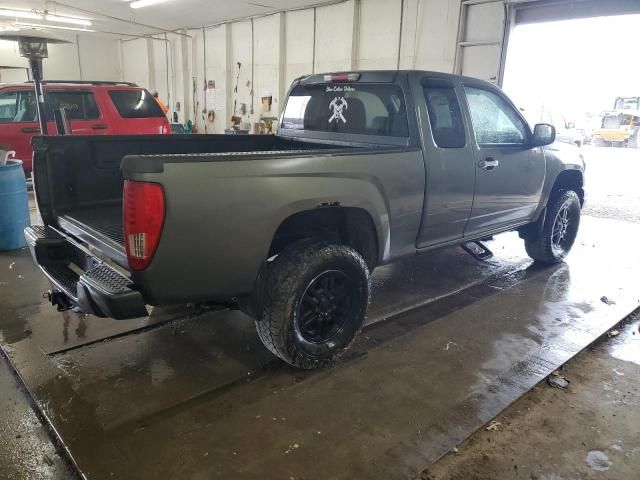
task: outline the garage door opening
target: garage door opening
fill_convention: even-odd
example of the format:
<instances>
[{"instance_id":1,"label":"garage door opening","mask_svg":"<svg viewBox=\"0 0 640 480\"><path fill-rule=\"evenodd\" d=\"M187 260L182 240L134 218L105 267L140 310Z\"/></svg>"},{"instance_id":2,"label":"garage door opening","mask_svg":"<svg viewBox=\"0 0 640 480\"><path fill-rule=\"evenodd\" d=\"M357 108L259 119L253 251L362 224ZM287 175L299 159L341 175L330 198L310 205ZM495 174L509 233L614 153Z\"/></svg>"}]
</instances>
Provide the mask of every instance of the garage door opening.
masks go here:
<instances>
[{"instance_id":1,"label":"garage door opening","mask_svg":"<svg viewBox=\"0 0 640 480\"><path fill-rule=\"evenodd\" d=\"M503 87L532 125L539 122L551 123L556 127L559 142L579 145L587 163L588 197L585 213L605 217L640 222L640 213L637 206L640 201L640 192L634 180L640 177L640 66L637 53L637 27L640 23L640 15L627 15L587 18L538 23L516 24L510 32L504 75Z\"/></svg>"}]
</instances>

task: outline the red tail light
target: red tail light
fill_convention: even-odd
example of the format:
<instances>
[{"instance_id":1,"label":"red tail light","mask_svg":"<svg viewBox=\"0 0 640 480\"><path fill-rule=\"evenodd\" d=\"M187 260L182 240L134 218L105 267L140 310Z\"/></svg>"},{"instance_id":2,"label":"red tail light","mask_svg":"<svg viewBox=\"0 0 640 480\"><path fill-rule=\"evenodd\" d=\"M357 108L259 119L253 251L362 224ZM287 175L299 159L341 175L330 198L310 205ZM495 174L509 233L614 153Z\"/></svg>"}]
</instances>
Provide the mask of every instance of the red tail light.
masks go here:
<instances>
[{"instance_id":1,"label":"red tail light","mask_svg":"<svg viewBox=\"0 0 640 480\"><path fill-rule=\"evenodd\" d=\"M171 129L171 125L167 122L164 122L162 126L161 134L170 134L172 133Z\"/></svg>"},{"instance_id":2,"label":"red tail light","mask_svg":"<svg viewBox=\"0 0 640 480\"><path fill-rule=\"evenodd\" d=\"M148 183L125 180L123 198L123 219L125 239L125 245L129 266L133 270L143 270L149 265L157 247L162 232L165 215L165 203L163 187L159 184L153 183Z\"/></svg>"}]
</instances>

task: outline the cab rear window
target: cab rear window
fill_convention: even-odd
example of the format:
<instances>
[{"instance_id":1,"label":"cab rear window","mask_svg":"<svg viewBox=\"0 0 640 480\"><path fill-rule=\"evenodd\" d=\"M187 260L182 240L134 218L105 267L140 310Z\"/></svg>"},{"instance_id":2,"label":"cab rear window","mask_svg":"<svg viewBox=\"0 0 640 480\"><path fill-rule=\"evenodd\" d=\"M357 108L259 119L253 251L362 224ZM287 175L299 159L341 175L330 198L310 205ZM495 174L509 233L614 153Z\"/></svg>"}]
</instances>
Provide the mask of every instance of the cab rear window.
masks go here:
<instances>
[{"instance_id":1,"label":"cab rear window","mask_svg":"<svg viewBox=\"0 0 640 480\"><path fill-rule=\"evenodd\" d=\"M145 90L112 90L108 92L113 103L121 117L126 118L143 118L164 117L165 115L158 103L152 95Z\"/></svg>"},{"instance_id":2,"label":"cab rear window","mask_svg":"<svg viewBox=\"0 0 640 480\"><path fill-rule=\"evenodd\" d=\"M398 86L375 84L315 84L313 85L298 85L290 93L285 110L281 127L285 129L382 136L409 137L406 108L402 91Z\"/></svg>"}]
</instances>

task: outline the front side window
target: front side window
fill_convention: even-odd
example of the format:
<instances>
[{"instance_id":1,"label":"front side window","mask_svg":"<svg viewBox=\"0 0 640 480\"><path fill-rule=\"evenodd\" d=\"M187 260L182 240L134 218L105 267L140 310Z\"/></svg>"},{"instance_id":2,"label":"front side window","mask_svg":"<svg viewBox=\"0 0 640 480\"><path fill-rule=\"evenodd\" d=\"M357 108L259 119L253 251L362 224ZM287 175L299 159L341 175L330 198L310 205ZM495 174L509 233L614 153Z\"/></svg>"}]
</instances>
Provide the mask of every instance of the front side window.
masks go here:
<instances>
[{"instance_id":1,"label":"front side window","mask_svg":"<svg viewBox=\"0 0 640 480\"><path fill-rule=\"evenodd\" d=\"M465 90L477 143L481 145L510 145L526 143L528 136L526 126L517 113L500 95L485 89L470 87L464 87Z\"/></svg>"},{"instance_id":2,"label":"front side window","mask_svg":"<svg viewBox=\"0 0 640 480\"><path fill-rule=\"evenodd\" d=\"M33 91L16 91L12 92L0 93L0 123L12 123L33 122L37 120L37 107L35 99L35 95Z\"/></svg>"},{"instance_id":3,"label":"front side window","mask_svg":"<svg viewBox=\"0 0 640 480\"><path fill-rule=\"evenodd\" d=\"M290 93L285 110L281 127L285 129L397 137L409 137L406 109L402 90L395 85L369 84L315 84L313 85L298 85Z\"/></svg>"},{"instance_id":4,"label":"front side window","mask_svg":"<svg viewBox=\"0 0 640 480\"><path fill-rule=\"evenodd\" d=\"M46 119L50 121L54 119L53 111L64 108L66 110L67 116L70 120L88 120L100 118L100 113L92 92L86 91L52 91L44 93L45 101Z\"/></svg>"},{"instance_id":5,"label":"front side window","mask_svg":"<svg viewBox=\"0 0 640 480\"><path fill-rule=\"evenodd\" d=\"M435 144L441 148L461 148L465 146L466 142L463 119L459 103L453 86L451 85L436 81L428 81L423 84L424 95L426 100L429 119L432 133Z\"/></svg>"}]
</instances>

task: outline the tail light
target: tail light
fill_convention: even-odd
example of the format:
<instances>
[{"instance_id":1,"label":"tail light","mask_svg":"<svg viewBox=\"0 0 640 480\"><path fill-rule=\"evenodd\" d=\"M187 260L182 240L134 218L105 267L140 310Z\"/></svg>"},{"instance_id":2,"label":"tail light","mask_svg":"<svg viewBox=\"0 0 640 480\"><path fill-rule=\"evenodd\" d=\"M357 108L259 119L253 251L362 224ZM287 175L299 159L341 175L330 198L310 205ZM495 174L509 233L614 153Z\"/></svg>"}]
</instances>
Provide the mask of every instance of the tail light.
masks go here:
<instances>
[{"instance_id":1,"label":"tail light","mask_svg":"<svg viewBox=\"0 0 640 480\"><path fill-rule=\"evenodd\" d=\"M359 73L343 73L341 74L332 74L324 75L324 81L329 82L348 82L346 81L353 82L358 81L362 75Z\"/></svg>"},{"instance_id":2,"label":"tail light","mask_svg":"<svg viewBox=\"0 0 640 480\"><path fill-rule=\"evenodd\" d=\"M140 182L125 180L123 198L123 219L125 239L125 245L129 266L133 270L143 270L148 266L152 259L158 244L162 232L165 215L165 201L163 188L160 184Z\"/></svg>"},{"instance_id":3,"label":"tail light","mask_svg":"<svg viewBox=\"0 0 640 480\"><path fill-rule=\"evenodd\" d=\"M167 122L164 122L162 126L161 133L162 134L170 134L172 133L171 129L171 125Z\"/></svg>"}]
</instances>

